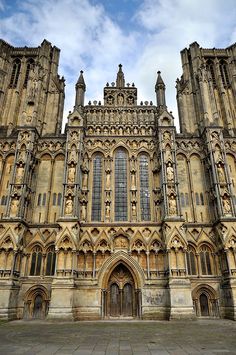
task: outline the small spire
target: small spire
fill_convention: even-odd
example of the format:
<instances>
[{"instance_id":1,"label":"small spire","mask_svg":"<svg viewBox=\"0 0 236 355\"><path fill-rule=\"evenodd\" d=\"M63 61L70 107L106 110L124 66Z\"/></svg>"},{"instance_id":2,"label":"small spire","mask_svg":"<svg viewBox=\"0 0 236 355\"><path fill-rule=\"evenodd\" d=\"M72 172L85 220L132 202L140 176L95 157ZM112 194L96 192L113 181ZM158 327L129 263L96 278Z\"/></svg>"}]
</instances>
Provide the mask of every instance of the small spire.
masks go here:
<instances>
[{"instance_id":1,"label":"small spire","mask_svg":"<svg viewBox=\"0 0 236 355\"><path fill-rule=\"evenodd\" d=\"M83 75L83 71L81 69L80 74L80 75L76 84L76 87L80 87L80 88L84 89L85 92L86 88L86 87Z\"/></svg>"},{"instance_id":2,"label":"small spire","mask_svg":"<svg viewBox=\"0 0 236 355\"><path fill-rule=\"evenodd\" d=\"M80 75L76 84L75 89L76 87L76 92L75 105L76 107L85 105L84 104L84 97L86 89L85 81L84 80L83 76L83 72L81 69L80 74Z\"/></svg>"},{"instance_id":3,"label":"small spire","mask_svg":"<svg viewBox=\"0 0 236 355\"><path fill-rule=\"evenodd\" d=\"M159 70L157 73L157 78L155 88L157 102L157 106L160 108L164 109L166 108L165 91L165 85L163 80L161 76L161 72Z\"/></svg>"},{"instance_id":4,"label":"small spire","mask_svg":"<svg viewBox=\"0 0 236 355\"><path fill-rule=\"evenodd\" d=\"M163 80L161 76L161 72L159 70L157 73L157 78L155 87L156 91L158 87L159 88L160 86L164 86L165 87L164 81Z\"/></svg>"},{"instance_id":5,"label":"small spire","mask_svg":"<svg viewBox=\"0 0 236 355\"><path fill-rule=\"evenodd\" d=\"M126 85L125 84L124 74L122 70L122 66L123 65L119 64L119 69L117 75L116 83L116 87L121 88L122 88Z\"/></svg>"}]
</instances>

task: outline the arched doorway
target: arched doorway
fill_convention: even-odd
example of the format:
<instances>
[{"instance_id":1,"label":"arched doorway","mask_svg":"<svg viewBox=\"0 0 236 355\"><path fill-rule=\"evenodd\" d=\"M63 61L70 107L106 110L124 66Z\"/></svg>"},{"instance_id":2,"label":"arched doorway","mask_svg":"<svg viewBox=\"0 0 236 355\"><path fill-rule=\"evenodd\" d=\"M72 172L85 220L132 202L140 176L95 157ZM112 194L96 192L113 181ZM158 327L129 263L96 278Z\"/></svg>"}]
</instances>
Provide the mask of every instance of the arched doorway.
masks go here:
<instances>
[{"instance_id":1,"label":"arched doorway","mask_svg":"<svg viewBox=\"0 0 236 355\"><path fill-rule=\"evenodd\" d=\"M25 297L24 314L24 318L31 319L43 319L47 316L49 303L49 298L47 290L42 286L32 288L26 293Z\"/></svg>"},{"instance_id":2,"label":"arched doorway","mask_svg":"<svg viewBox=\"0 0 236 355\"><path fill-rule=\"evenodd\" d=\"M107 316L110 317L120 318L121 317L134 317L136 314L137 305L136 307L135 287L133 278L131 273L125 265L119 264L115 268L111 274L108 282L107 295Z\"/></svg>"},{"instance_id":3,"label":"arched doorway","mask_svg":"<svg viewBox=\"0 0 236 355\"><path fill-rule=\"evenodd\" d=\"M207 285L200 285L194 290L193 291L193 295L192 293L194 307L196 315L196 316L201 317L219 317L219 309L218 300L216 292L211 286Z\"/></svg>"}]
</instances>

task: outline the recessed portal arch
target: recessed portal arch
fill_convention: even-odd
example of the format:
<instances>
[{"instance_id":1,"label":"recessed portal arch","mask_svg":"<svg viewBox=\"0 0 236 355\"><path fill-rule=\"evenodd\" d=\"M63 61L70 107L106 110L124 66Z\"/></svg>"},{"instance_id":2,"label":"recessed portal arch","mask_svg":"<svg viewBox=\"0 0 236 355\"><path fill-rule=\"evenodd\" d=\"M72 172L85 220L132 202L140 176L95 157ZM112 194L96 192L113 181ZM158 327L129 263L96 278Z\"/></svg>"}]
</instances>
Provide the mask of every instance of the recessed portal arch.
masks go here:
<instances>
[{"instance_id":1,"label":"recessed portal arch","mask_svg":"<svg viewBox=\"0 0 236 355\"><path fill-rule=\"evenodd\" d=\"M49 303L49 295L47 290L44 286L40 285L39 286L35 286L28 290L28 291L25 296L24 313L24 318L31 319L43 319L47 316Z\"/></svg>"},{"instance_id":2,"label":"recessed portal arch","mask_svg":"<svg viewBox=\"0 0 236 355\"><path fill-rule=\"evenodd\" d=\"M144 280L143 272L137 262L131 258L128 254L123 251L121 251L112 255L104 264L98 276L102 290L102 317L107 318L114 317L112 318L135 317L141 317L141 290Z\"/></svg>"},{"instance_id":3,"label":"recessed portal arch","mask_svg":"<svg viewBox=\"0 0 236 355\"><path fill-rule=\"evenodd\" d=\"M207 285L200 285L194 289L192 293L192 295L196 316L201 317L219 317L219 309L217 293L216 292L211 286Z\"/></svg>"}]
</instances>

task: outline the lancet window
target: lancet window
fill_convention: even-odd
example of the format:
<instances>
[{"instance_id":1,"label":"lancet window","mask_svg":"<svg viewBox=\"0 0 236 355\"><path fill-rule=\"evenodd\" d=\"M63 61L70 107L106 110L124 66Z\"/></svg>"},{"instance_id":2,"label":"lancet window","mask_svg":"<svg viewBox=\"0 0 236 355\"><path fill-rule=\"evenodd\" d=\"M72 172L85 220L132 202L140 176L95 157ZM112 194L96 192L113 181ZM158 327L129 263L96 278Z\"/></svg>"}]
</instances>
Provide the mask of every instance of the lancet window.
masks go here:
<instances>
[{"instance_id":1,"label":"lancet window","mask_svg":"<svg viewBox=\"0 0 236 355\"><path fill-rule=\"evenodd\" d=\"M208 60L206 65L207 67L208 72L210 73L213 85L214 86L216 86L216 81L214 67L214 63L210 60Z\"/></svg>"},{"instance_id":2,"label":"lancet window","mask_svg":"<svg viewBox=\"0 0 236 355\"><path fill-rule=\"evenodd\" d=\"M54 246L50 246L47 251L46 266L46 275L51 276L49 275L54 275L55 269L55 263L56 259L55 248Z\"/></svg>"},{"instance_id":3,"label":"lancet window","mask_svg":"<svg viewBox=\"0 0 236 355\"><path fill-rule=\"evenodd\" d=\"M26 68L26 73L25 75L24 86L26 86L28 81L29 77L30 70L34 68L35 63L33 59L31 58L27 61Z\"/></svg>"},{"instance_id":4,"label":"lancet window","mask_svg":"<svg viewBox=\"0 0 236 355\"><path fill-rule=\"evenodd\" d=\"M11 77L10 83L10 87L16 87L18 82L21 66L21 62L19 58L16 58L13 63L13 67Z\"/></svg>"},{"instance_id":5,"label":"lancet window","mask_svg":"<svg viewBox=\"0 0 236 355\"><path fill-rule=\"evenodd\" d=\"M229 84L229 79L227 67L227 63L225 61L221 61L220 64L220 70L222 81L224 86L229 86L230 82Z\"/></svg>"},{"instance_id":6,"label":"lancet window","mask_svg":"<svg viewBox=\"0 0 236 355\"><path fill-rule=\"evenodd\" d=\"M187 259L187 263L188 273L190 275L195 275L197 274L196 269L196 260L195 251L192 246L188 247L186 255Z\"/></svg>"},{"instance_id":7,"label":"lancet window","mask_svg":"<svg viewBox=\"0 0 236 355\"><path fill-rule=\"evenodd\" d=\"M149 166L148 158L146 155L142 154L139 158L139 165L140 185L140 204L141 216L141 220L146 221L150 220L151 219L150 208L150 202L149 181L149 173L148 164Z\"/></svg>"},{"instance_id":8,"label":"lancet window","mask_svg":"<svg viewBox=\"0 0 236 355\"><path fill-rule=\"evenodd\" d=\"M118 221L125 221L128 219L127 198L127 156L126 152L122 149L118 149L115 154L115 220Z\"/></svg>"},{"instance_id":9,"label":"lancet window","mask_svg":"<svg viewBox=\"0 0 236 355\"><path fill-rule=\"evenodd\" d=\"M101 216L102 196L102 156L100 155L96 155L93 160L93 181L92 202L92 215L91 217L92 221L99 221L101 220Z\"/></svg>"},{"instance_id":10,"label":"lancet window","mask_svg":"<svg viewBox=\"0 0 236 355\"><path fill-rule=\"evenodd\" d=\"M35 276L40 275L41 271L42 257L42 251L41 247L37 246L33 249L33 251L31 259L31 263L30 274L31 276Z\"/></svg>"},{"instance_id":11,"label":"lancet window","mask_svg":"<svg viewBox=\"0 0 236 355\"><path fill-rule=\"evenodd\" d=\"M208 246L204 245L203 245L200 250L200 255L201 269L202 275L212 275L212 260L211 252Z\"/></svg>"}]
</instances>

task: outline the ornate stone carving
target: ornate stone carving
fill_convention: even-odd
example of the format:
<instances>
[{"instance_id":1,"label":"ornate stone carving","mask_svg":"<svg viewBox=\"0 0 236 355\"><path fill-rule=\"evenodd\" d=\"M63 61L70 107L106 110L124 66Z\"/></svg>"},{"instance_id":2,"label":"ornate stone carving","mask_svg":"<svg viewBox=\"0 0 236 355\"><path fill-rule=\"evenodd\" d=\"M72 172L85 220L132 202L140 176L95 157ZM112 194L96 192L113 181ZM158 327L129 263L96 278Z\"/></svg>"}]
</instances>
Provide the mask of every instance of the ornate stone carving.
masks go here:
<instances>
[{"instance_id":1,"label":"ornate stone carving","mask_svg":"<svg viewBox=\"0 0 236 355\"><path fill-rule=\"evenodd\" d=\"M74 204L72 198L72 196L70 195L66 198L65 205L65 214L68 215L72 215L73 211Z\"/></svg>"},{"instance_id":2,"label":"ornate stone carving","mask_svg":"<svg viewBox=\"0 0 236 355\"><path fill-rule=\"evenodd\" d=\"M174 170L171 163L170 162L167 164L166 173L167 177L167 181L172 182L174 181Z\"/></svg>"},{"instance_id":3,"label":"ornate stone carving","mask_svg":"<svg viewBox=\"0 0 236 355\"><path fill-rule=\"evenodd\" d=\"M177 213L177 206L176 197L174 193L171 193L168 200L169 206L169 214L172 215L176 215Z\"/></svg>"},{"instance_id":4,"label":"ornate stone carving","mask_svg":"<svg viewBox=\"0 0 236 355\"><path fill-rule=\"evenodd\" d=\"M21 184L23 182L24 174L24 167L22 163L20 163L18 167L17 165L16 171L16 175L15 182L17 184Z\"/></svg>"},{"instance_id":5,"label":"ornate stone carving","mask_svg":"<svg viewBox=\"0 0 236 355\"><path fill-rule=\"evenodd\" d=\"M74 163L71 163L69 167L68 168L68 182L69 184L73 184L75 183L75 179L76 169Z\"/></svg>"}]
</instances>

